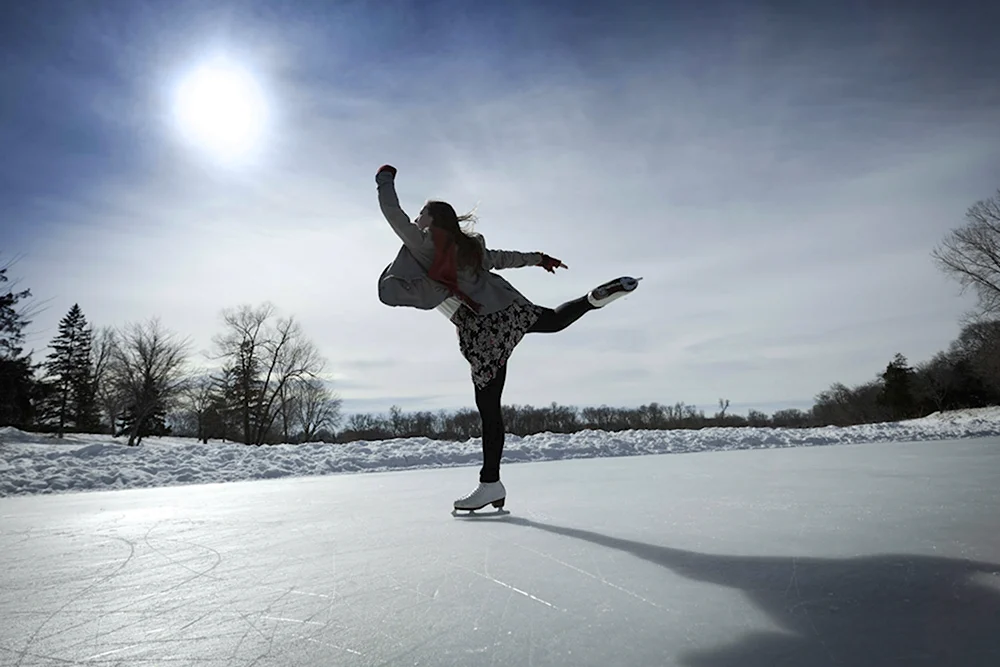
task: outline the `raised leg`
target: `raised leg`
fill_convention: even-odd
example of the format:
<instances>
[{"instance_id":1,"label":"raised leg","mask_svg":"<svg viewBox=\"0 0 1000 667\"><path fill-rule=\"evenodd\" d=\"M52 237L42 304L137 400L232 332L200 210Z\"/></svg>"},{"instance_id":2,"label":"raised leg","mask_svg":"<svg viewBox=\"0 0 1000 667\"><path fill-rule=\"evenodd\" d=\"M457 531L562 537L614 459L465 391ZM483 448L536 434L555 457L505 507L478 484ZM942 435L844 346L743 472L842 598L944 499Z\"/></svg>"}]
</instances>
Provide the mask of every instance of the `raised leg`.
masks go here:
<instances>
[{"instance_id":1,"label":"raised leg","mask_svg":"<svg viewBox=\"0 0 1000 667\"><path fill-rule=\"evenodd\" d=\"M585 296L565 303L554 309L546 309L534 324L527 332L531 333L551 333L562 331L589 311L596 309Z\"/></svg>"}]
</instances>

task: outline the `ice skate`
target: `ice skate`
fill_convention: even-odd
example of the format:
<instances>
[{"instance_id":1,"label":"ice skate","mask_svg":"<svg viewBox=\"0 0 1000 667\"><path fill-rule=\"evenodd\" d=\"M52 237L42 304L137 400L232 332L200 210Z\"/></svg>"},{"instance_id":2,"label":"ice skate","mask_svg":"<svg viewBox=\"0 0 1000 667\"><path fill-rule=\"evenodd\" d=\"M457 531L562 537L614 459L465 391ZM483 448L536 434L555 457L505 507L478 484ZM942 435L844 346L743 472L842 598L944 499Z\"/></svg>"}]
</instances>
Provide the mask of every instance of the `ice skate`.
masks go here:
<instances>
[{"instance_id":1,"label":"ice skate","mask_svg":"<svg viewBox=\"0 0 1000 667\"><path fill-rule=\"evenodd\" d=\"M454 502L454 510L473 511L481 509L491 504L500 511L504 508L506 492L502 482L498 481L491 483L480 483L476 489L470 494L459 499Z\"/></svg>"},{"instance_id":2,"label":"ice skate","mask_svg":"<svg viewBox=\"0 0 1000 667\"><path fill-rule=\"evenodd\" d=\"M633 291L637 288L639 281L643 278L622 277L603 284L591 291L588 295L588 301L596 308L601 308L615 300Z\"/></svg>"}]
</instances>

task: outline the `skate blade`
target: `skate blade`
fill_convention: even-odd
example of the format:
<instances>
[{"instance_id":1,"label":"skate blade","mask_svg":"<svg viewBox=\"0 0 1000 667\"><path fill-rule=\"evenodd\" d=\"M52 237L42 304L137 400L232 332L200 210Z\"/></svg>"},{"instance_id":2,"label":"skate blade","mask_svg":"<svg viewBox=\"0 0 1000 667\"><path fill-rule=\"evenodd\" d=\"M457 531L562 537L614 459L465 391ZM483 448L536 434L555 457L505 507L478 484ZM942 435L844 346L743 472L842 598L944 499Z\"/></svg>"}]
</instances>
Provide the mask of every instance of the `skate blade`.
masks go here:
<instances>
[{"instance_id":1,"label":"skate blade","mask_svg":"<svg viewBox=\"0 0 1000 667\"><path fill-rule=\"evenodd\" d=\"M452 512L453 516L467 516L472 515L491 504L496 510L477 515L480 516L496 516L509 514L509 511L504 509L505 502L505 498L499 499L475 508L454 508Z\"/></svg>"},{"instance_id":2,"label":"skate blade","mask_svg":"<svg viewBox=\"0 0 1000 667\"><path fill-rule=\"evenodd\" d=\"M469 510L465 509L453 509L452 516L458 518L481 519L485 519L506 516L512 513L508 510L501 508L490 511L482 512L482 508Z\"/></svg>"},{"instance_id":3,"label":"skate blade","mask_svg":"<svg viewBox=\"0 0 1000 667\"><path fill-rule=\"evenodd\" d=\"M643 278L623 277L609 282L593 290L591 294L598 299L606 299L610 297L618 298L620 296L624 296L636 290L639 283Z\"/></svg>"}]
</instances>

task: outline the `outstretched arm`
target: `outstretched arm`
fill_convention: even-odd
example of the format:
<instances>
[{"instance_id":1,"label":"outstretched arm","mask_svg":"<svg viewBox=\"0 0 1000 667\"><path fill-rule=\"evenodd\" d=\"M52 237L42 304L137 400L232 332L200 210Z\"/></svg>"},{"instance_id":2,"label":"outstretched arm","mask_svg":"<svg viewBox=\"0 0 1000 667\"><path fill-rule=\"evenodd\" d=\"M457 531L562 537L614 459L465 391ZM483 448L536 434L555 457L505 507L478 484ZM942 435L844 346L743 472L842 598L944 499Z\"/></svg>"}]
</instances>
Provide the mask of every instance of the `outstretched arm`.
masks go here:
<instances>
[{"instance_id":1,"label":"outstretched arm","mask_svg":"<svg viewBox=\"0 0 1000 667\"><path fill-rule=\"evenodd\" d=\"M394 180L397 170L389 165L383 165L377 172L376 177L379 205L384 216L390 225L406 246L413 250L419 248L424 242L423 234L410 220L406 213L401 209L394 185Z\"/></svg>"},{"instance_id":2,"label":"outstretched arm","mask_svg":"<svg viewBox=\"0 0 1000 667\"><path fill-rule=\"evenodd\" d=\"M526 252L487 249L486 254L489 265L493 269L497 269L520 268L526 266L536 266L541 265L543 253L534 252L524 253Z\"/></svg>"},{"instance_id":3,"label":"outstretched arm","mask_svg":"<svg viewBox=\"0 0 1000 667\"><path fill-rule=\"evenodd\" d=\"M516 268L527 266L540 266L553 274L556 268L569 268L559 260L539 252L525 253L516 251L494 250L486 250L487 257L491 267L495 269Z\"/></svg>"}]
</instances>

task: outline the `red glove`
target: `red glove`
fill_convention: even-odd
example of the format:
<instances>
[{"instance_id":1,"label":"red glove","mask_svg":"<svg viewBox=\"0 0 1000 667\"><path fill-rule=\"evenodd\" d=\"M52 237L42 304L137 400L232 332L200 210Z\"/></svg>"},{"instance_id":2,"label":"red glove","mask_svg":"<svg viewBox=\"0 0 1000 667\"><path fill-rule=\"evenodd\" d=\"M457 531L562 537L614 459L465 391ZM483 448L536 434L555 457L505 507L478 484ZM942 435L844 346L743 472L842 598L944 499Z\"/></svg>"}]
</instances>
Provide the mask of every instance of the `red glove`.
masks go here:
<instances>
[{"instance_id":1,"label":"red glove","mask_svg":"<svg viewBox=\"0 0 1000 667\"><path fill-rule=\"evenodd\" d=\"M542 261L540 266L550 273L555 273L555 269L560 267L563 268L569 268L559 260L543 253L542 256Z\"/></svg>"}]
</instances>

